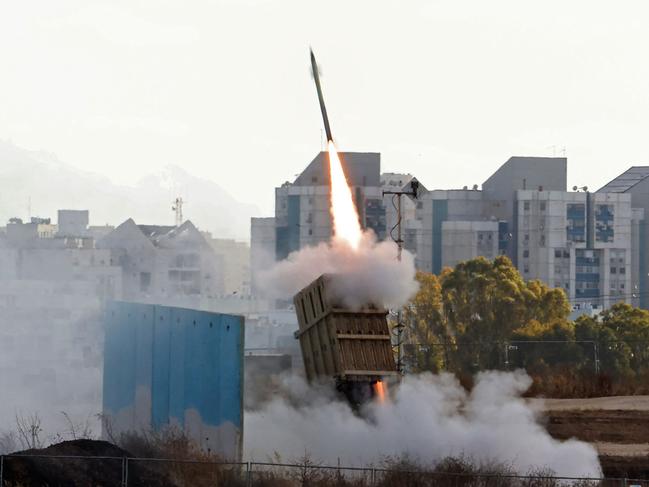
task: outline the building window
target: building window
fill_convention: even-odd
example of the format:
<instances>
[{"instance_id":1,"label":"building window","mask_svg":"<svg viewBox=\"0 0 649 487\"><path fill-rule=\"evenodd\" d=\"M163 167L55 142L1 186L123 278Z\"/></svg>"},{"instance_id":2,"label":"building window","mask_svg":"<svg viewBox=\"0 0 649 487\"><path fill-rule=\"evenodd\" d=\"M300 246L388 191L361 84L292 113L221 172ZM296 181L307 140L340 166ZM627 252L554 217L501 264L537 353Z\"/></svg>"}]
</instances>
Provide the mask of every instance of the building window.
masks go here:
<instances>
[{"instance_id":1,"label":"building window","mask_svg":"<svg viewBox=\"0 0 649 487\"><path fill-rule=\"evenodd\" d=\"M562 256L562 251L559 249L555 249L554 254L555 258L561 258Z\"/></svg>"},{"instance_id":2,"label":"building window","mask_svg":"<svg viewBox=\"0 0 649 487\"><path fill-rule=\"evenodd\" d=\"M545 202L541 202L540 205L540 211L542 211L542 212L546 210L546 204Z\"/></svg>"},{"instance_id":3,"label":"building window","mask_svg":"<svg viewBox=\"0 0 649 487\"><path fill-rule=\"evenodd\" d=\"M530 203L529 201L525 201L524 204L524 211L529 211L530 209Z\"/></svg>"},{"instance_id":4,"label":"building window","mask_svg":"<svg viewBox=\"0 0 649 487\"><path fill-rule=\"evenodd\" d=\"M585 218L585 205L580 203L578 204L567 204L566 217L567 225L566 229L567 233L567 240L574 242L585 242L585 229L586 225Z\"/></svg>"},{"instance_id":5,"label":"building window","mask_svg":"<svg viewBox=\"0 0 649 487\"><path fill-rule=\"evenodd\" d=\"M625 268L626 267L620 267L619 270L619 274L624 274L626 273Z\"/></svg>"},{"instance_id":6,"label":"building window","mask_svg":"<svg viewBox=\"0 0 649 487\"><path fill-rule=\"evenodd\" d=\"M524 241L527 241L525 242L529 241L529 234L525 234L524 237Z\"/></svg>"},{"instance_id":7,"label":"building window","mask_svg":"<svg viewBox=\"0 0 649 487\"><path fill-rule=\"evenodd\" d=\"M523 258L529 258L529 250L524 250L523 253Z\"/></svg>"},{"instance_id":8,"label":"building window","mask_svg":"<svg viewBox=\"0 0 649 487\"><path fill-rule=\"evenodd\" d=\"M529 266L525 265L523 269L524 274L530 273L529 272Z\"/></svg>"},{"instance_id":9,"label":"building window","mask_svg":"<svg viewBox=\"0 0 649 487\"><path fill-rule=\"evenodd\" d=\"M616 267L611 267L610 269L610 273L612 274L616 274L616 269L617 271Z\"/></svg>"},{"instance_id":10,"label":"building window","mask_svg":"<svg viewBox=\"0 0 649 487\"><path fill-rule=\"evenodd\" d=\"M596 205L595 214L595 218L596 240L602 242L610 242L614 241L614 205L598 204L600 205Z\"/></svg>"}]
</instances>

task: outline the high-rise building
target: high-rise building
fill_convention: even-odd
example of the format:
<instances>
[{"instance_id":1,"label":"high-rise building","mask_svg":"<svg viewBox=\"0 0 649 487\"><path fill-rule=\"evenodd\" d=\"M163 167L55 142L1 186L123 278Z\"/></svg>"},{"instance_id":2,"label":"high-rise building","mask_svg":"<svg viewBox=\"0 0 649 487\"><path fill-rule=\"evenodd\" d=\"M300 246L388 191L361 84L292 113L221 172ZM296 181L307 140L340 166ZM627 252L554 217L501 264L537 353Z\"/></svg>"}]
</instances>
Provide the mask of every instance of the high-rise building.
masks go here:
<instances>
[{"instance_id":1,"label":"high-rise building","mask_svg":"<svg viewBox=\"0 0 649 487\"><path fill-rule=\"evenodd\" d=\"M644 236L641 226L643 212L632 207L632 196L605 189L590 194L584 187L579 191L566 191L567 158L527 157L512 157L482 184L482 189L434 190L422 195L416 211L420 233L417 237L416 264L420 270L436 273L459 262L479 256L492 258L500 254L509 256L525 279L539 279L551 286L563 288L573 304L580 306L607 307L620 300L634 302L635 291L639 288L640 273L632 269L639 268L642 252L633 252ZM649 168L643 173L649 184ZM649 198L645 197L645 206L649 209Z\"/></svg>"},{"instance_id":2,"label":"high-rise building","mask_svg":"<svg viewBox=\"0 0 649 487\"><path fill-rule=\"evenodd\" d=\"M463 190L434 190L420 195L416 212L419 220L419 234L417 240L416 263L418 270L439 274L443 267L451 266L459 261L469 259L483 254L475 253L478 245L478 233L488 231L483 224L490 221L482 215L484 205L482 192L478 190L461 189ZM465 241L461 248L451 248L451 243L462 237ZM451 250L452 255L448 254Z\"/></svg>"},{"instance_id":3,"label":"high-rise building","mask_svg":"<svg viewBox=\"0 0 649 487\"><path fill-rule=\"evenodd\" d=\"M631 248L632 218L631 199L629 195L610 193L571 192L519 190L516 194L517 261L519 270L525 279L537 278L554 287L563 288L573 303L581 304L588 303L608 307L617 301L624 300L632 289L631 274Z\"/></svg>"},{"instance_id":4,"label":"high-rise building","mask_svg":"<svg viewBox=\"0 0 649 487\"><path fill-rule=\"evenodd\" d=\"M632 166L626 171L599 189L596 193L614 193L630 195L632 211L631 252L631 289L626 291L627 298L631 297L631 302L645 308L649 308L649 275L648 250L649 235L646 220L649 215L649 166Z\"/></svg>"}]
</instances>

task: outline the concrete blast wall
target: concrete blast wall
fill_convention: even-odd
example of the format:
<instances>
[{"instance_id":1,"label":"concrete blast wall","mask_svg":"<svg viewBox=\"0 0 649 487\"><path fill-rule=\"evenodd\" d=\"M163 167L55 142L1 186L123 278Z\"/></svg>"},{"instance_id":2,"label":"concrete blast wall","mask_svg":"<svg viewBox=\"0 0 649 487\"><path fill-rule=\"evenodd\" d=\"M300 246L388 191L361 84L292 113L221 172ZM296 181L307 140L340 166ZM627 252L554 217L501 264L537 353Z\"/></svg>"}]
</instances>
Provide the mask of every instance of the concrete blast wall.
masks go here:
<instances>
[{"instance_id":1,"label":"concrete blast wall","mask_svg":"<svg viewBox=\"0 0 649 487\"><path fill-rule=\"evenodd\" d=\"M206 451L218 454L227 459L239 460L241 456L243 425L243 366L244 322L242 317L180 308L120 302L112 302L107 305L104 318L106 336L104 360L103 409L106 420L103 436L116 436L127 431L160 430L170 426L182 429Z\"/></svg>"}]
</instances>

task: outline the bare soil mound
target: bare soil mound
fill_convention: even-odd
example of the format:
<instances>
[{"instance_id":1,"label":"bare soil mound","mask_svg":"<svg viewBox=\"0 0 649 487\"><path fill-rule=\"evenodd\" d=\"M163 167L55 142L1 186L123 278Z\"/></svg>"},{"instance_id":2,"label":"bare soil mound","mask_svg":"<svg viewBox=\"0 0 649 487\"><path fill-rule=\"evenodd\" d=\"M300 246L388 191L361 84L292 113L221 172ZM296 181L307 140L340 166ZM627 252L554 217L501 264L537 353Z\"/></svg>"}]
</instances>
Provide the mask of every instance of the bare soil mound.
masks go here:
<instances>
[{"instance_id":1,"label":"bare soil mound","mask_svg":"<svg viewBox=\"0 0 649 487\"><path fill-rule=\"evenodd\" d=\"M60 443L41 449L30 449L5 456L3 476L6 485L18 485L22 487L61 486L117 486L122 484L122 463L124 457L132 457L128 452L106 441L86 440L75 440ZM133 485L170 486L174 484L166 477L139 465L133 465L129 470L129 480L133 481Z\"/></svg>"}]
</instances>

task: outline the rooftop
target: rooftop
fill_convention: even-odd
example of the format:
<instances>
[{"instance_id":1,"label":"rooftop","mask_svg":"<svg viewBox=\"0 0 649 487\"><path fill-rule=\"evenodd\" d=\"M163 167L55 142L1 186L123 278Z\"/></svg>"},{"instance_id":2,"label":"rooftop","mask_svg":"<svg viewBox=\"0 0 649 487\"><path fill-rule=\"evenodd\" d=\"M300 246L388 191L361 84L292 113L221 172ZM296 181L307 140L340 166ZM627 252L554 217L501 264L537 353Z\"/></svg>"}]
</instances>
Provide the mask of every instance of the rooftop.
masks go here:
<instances>
[{"instance_id":1,"label":"rooftop","mask_svg":"<svg viewBox=\"0 0 649 487\"><path fill-rule=\"evenodd\" d=\"M380 186L380 153L339 152L345 173L351 186ZM329 185L329 173L328 154L324 152L320 152L296 179L293 184L297 186L325 186Z\"/></svg>"},{"instance_id":2,"label":"rooftop","mask_svg":"<svg viewBox=\"0 0 649 487\"><path fill-rule=\"evenodd\" d=\"M605 192L614 193L622 193L626 192L640 182L649 177L649 166L632 166L626 171L612 180L596 192L607 193Z\"/></svg>"},{"instance_id":3,"label":"rooftop","mask_svg":"<svg viewBox=\"0 0 649 487\"><path fill-rule=\"evenodd\" d=\"M140 230L147 238L151 239L155 239L161 235L165 235L176 228L175 226L151 225L136 225Z\"/></svg>"}]
</instances>

